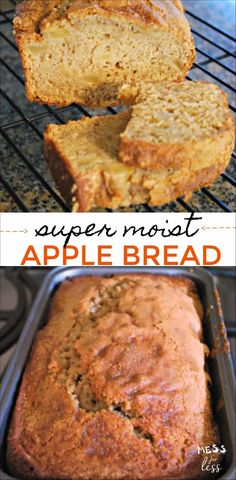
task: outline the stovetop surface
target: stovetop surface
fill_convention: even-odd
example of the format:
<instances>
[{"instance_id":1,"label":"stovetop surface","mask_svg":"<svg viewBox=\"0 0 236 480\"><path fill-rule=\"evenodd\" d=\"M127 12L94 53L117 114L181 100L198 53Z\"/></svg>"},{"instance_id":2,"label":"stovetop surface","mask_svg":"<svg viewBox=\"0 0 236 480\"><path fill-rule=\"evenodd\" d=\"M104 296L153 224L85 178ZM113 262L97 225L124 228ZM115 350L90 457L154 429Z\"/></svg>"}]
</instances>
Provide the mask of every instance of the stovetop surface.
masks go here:
<instances>
[{"instance_id":1,"label":"stovetop surface","mask_svg":"<svg viewBox=\"0 0 236 480\"><path fill-rule=\"evenodd\" d=\"M1 378L14 351L15 346L23 327L31 306L45 276L49 272L50 268L29 268L25 269L17 267L5 268L0 269L1 294L0 303L0 375ZM222 306L228 337L231 347L231 352L235 367L236 361L235 357L236 337L236 310L235 289L236 269L229 267L227 268L221 268L211 269L210 271L214 276L215 280L221 299Z\"/></svg>"}]
</instances>

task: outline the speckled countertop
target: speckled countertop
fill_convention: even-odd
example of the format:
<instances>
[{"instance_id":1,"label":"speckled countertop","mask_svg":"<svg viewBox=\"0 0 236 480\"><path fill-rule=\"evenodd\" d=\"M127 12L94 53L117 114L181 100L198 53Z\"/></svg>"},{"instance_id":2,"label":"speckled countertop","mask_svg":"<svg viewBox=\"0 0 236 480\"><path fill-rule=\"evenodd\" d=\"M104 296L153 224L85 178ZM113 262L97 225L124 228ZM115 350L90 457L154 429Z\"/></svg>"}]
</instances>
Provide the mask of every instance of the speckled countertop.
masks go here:
<instances>
[{"instance_id":1,"label":"speckled countertop","mask_svg":"<svg viewBox=\"0 0 236 480\"><path fill-rule=\"evenodd\" d=\"M43 156L42 134L47 125L57 121L45 107L29 103L25 96L23 84L8 69L1 65L1 88L5 95L0 95L0 123L5 135L11 140L1 139L1 174L7 184L2 185L0 197L2 211L22 211L7 190L7 185L14 191L29 211L63 211L63 208L47 189L46 184L56 192L56 188L50 174L45 167ZM235 58L229 53L235 53L236 47L234 41L195 19L192 15L188 14L188 18L196 34L194 34L196 46L210 56L216 58L223 66L219 65L203 55L198 50L197 63L213 75L214 79L197 67L193 68L190 75L192 79L212 81L224 88L229 95L231 105L235 107L235 95L231 89L235 84L235 75L222 66L235 71ZM232 36L235 36L235 2L231 0L182 0L188 12L198 16ZM0 15L2 36L0 37L1 47L1 58L19 77L23 79L18 53L14 46L11 23L7 19L11 20L13 15L12 8L13 0L0 0L1 11L8 11L7 16ZM235 194L234 187L221 176L209 190L235 211ZM194 194L188 205L198 211L223 211L220 207L204 194L200 192ZM72 106L56 111L63 120L80 118L82 114L76 106ZM183 211L184 209L178 201L156 209L156 211ZM229 174L233 175L235 170L232 160L227 170ZM34 173L27 167L28 162L35 169ZM224 48L224 51L208 41L215 43ZM23 119L23 115L29 120L28 125ZM224 86L217 79L223 80ZM8 141L16 146L10 145ZM13 106L17 104L17 109Z\"/></svg>"}]
</instances>

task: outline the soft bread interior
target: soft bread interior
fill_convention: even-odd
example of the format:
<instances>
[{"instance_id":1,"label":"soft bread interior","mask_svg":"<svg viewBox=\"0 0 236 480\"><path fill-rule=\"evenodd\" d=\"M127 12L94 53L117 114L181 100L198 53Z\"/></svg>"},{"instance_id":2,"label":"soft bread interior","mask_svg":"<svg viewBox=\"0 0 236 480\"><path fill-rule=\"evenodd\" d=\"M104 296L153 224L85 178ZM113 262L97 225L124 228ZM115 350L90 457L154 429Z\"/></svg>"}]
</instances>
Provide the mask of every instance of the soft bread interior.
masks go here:
<instances>
[{"instance_id":1,"label":"soft bread interior","mask_svg":"<svg viewBox=\"0 0 236 480\"><path fill-rule=\"evenodd\" d=\"M67 98L66 103L73 102L75 98L88 104L101 105L117 103L117 93L122 84L129 82L140 82L144 80L148 82L161 82L169 80L176 81L181 80L188 69L187 63L189 46L186 42L181 42L170 32L160 26L144 26L128 22L121 18L104 17L94 14L79 20L73 24L66 20L53 23L44 28L41 35L35 35L35 40L26 39L24 42L25 60L28 72L27 85L29 96L37 97L42 101L50 96L56 104L61 104L61 98Z\"/></svg>"},{"instance_id":2,"label":"soft bread interior","mask_svg":"<svg viewBox=\"0 0 236 480\"><path fill-rule=\"evenodd\" d=\"M227 128L230 119L228 111L226 95L216 86L209 83L184 81L186 82L175 84L165 83L165 85L149 84L138 86L133 86L125 85L120 91L120 95L125 104L135 102L136 104L132 109L132 117L126 128L124 135L125 138L147 142L154 144L182 144L188 142L192 142L202 139L217 136Z\"/></svg>"}]
</instances>

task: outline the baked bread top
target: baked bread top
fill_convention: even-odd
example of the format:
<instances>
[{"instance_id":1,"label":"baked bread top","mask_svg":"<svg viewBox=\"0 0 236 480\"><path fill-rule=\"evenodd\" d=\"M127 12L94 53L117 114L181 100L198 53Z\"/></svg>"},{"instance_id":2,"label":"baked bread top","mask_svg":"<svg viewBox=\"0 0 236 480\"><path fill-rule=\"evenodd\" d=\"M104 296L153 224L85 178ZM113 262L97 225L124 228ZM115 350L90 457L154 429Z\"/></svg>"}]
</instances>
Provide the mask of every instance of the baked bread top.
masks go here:
<instances>
[{"instance_id":1,"label":"baked bread top","mask_svg":"<svg viewBox=\"0 0 236 480\"><path fill-rule=\"evenodd\" d=\"M23 32L36 33L40 33L53 23L64 18L74 22L84 16L98 13L108 17L114 13L128 20L146 25L151 23L163 26L169 30L176 31L183 41L191 41L194 53L194 44L189 24L184 15L184 10L180 0L24 0L16 6L16 16L14 20L14 26L17 33Z\"/></svg>"},{"instance_id":2,"label":"baked bread top","mask_svg":"<svg viewBox=\"0 0 236 480\"><path fill-rule=\"evenodd\" d=\"M204 369L205 355L209 352L202 339L202 306L193 284L188 279L151 275L119 275L111 278L91 277L78 278L63 283L56 292L46 327L38 333L20 390L10 433L8 453L8 463L13 473L27 479L110 480L153 480L157 478L184 478L191 479L206 477L201 470L202 457L197 452L197 445L210 445L219 441L217 429L213 419L207 382L209 378Z\"/></svg>"}]
</instances>

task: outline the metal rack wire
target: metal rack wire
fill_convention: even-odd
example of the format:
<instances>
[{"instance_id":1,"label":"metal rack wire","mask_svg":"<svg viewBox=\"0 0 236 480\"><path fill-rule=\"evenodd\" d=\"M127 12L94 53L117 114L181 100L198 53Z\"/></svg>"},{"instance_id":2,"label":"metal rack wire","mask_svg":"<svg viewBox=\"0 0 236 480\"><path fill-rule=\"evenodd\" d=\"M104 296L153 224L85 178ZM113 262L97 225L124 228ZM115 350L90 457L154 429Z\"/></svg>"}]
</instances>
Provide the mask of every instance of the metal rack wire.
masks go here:
<instances>
[{"instance_id":1,"label":"metal rack wire","mask_svg":"<svg viewBox=\"0 0 236 480\"><path fill-rule=\"evenodd\" d=\"M46 211L50 211L50 201L54 202L54 211L69 211L68 207L57 191L53 181L49 175L32 162L32 158L12 136L11 132L18 128L22 129L29 128L35 139L42 143L43 135L42 131L38 126L39 122L54 123L65 123L67 116L73 113L73 118L89 117L93 116L95 112L80 105L75 105L58 109L53 107L45 106L34 106L33 111L28 109L27 103L22 104L16 101L14 96L10 95L4 88L0 88L0 97L9 110L7 117L0 121L0 141L5 143L10 155L15 155L19 159L19 163L16 167L17 175L21 164L28 170L30 176L46 194L46 206L40 207L36 192L32 194L37 204L37 209ZM235 67L236 51L235 40L232 36L187 9L187 15L192 25L192 31L195 39L197 54L197 60L187 78L191 80L202 78L207 81L213 81L223 88L230 96L230 108L235 114ZM235 151L232 156L231 167L221 175L219 192L214 188L202 188L201 192L195 195L196 201L190 201L180 198L166 206L154 208L144 205L134 206L133 211L157 212L162 211L198 211L205 210L230 212L234 209L232 205L234 201L228 202L228 191L233 198L232 188L236 186L236 182L233 176L233 165L236 159ZM13 53L17 54L17 48L11 33L11 24L14 13L16 0L7 0L10 8L0 9L0 25L1 29L0 34L0 39L3 46L9 50L9 59ZM0 182L3 188L3 199L5 193L10 199L11 208L21 211L36 211L25 199L25 193L19 191L6 173L2 172L0 176ZM24 81L19 62L18 69L14 67L8 59L1 55L0 62L3 73L9 75L9 82L16 81L20 88L24 89ZM116 108L106 108L107 114L116 114Z\"/></svg>"}]
</instances>

